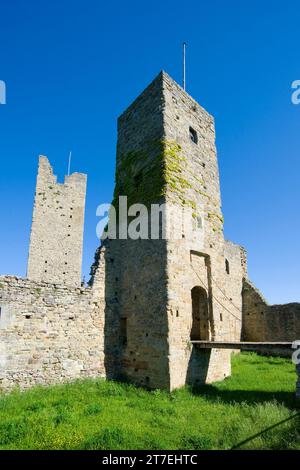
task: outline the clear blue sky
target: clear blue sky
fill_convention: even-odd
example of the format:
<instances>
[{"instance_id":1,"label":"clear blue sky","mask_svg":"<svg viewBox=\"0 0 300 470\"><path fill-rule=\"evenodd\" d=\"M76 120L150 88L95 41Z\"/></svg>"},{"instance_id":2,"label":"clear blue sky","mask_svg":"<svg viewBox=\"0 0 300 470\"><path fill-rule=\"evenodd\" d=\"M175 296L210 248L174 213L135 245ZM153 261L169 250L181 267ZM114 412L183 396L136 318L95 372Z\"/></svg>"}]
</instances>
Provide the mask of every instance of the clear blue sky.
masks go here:
<instances>
[{"instance_id":1,"label":"clear blue sky","mask_svg":"<svg viewBox=\"0 0 300 470\"><path fill-rule=\"evenodd\" d=\"M226 237L245 246L249 254L249 276L272 303L299 301L300 257L299 244L300 106L291 105L291 82L300 78L299 36L300 6L298 1L284 1L193 0L186 2L175 0L134 1L70 0L18 0L10 1L0 0L0 79L7 83L7 104L0 107L1 208L0 215L0 273L25 275L38 155L48 155L61 181L66 170L68 150L73 150L73 171L88 172L88 186L84 254L84 272L87 276L98 241L95 233L96 221L95 211L98 203L109 202L113 192L117 117L155 76L163 68L176 80L181 82L181 42L188 41L187 74L187 91L215 117Z\"/></svg>"}]
</instances>

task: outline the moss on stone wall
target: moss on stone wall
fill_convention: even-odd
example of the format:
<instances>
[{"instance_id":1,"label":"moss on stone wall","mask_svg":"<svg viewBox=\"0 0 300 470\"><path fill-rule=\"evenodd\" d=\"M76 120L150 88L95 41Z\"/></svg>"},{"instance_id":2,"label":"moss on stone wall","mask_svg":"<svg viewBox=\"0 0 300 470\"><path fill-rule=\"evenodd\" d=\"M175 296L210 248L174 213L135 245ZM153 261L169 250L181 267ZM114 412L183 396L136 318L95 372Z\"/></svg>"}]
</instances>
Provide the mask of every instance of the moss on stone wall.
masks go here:
<instances>
[{"instance_id":1,"label":"moss on stone wall","mask_svg":"<svg viewBox=\"0 0 300 470\"><path fill-rule=\"evenodd\" d=\"M163 176L163 156L160 142L149 142L144 150L137 151L133 151L126 154L122 154L117 156L116 178L113 205L118 208L118 196L127 196L129 206L135 203L141 203L147 205L161 200L164 194L163 190L165 183Z\"/></svg>"},{"instance_id":2,"label":"moss on stone wall","mask_svg":"<svg viewBox=\"0 0 300 470\"><path fill-rule=\"evenodd\" d=\"M224 220L223 216L219 215L218 213L210 212L208 214L209 219L210 218L216 218L223 224L224 224Z\"/></svg>"},{"instance_id":3,"label":"moss on stone wall","mask_svg":"<svg viewBox=\"0 0 300 470\"><path fill-rule=\"evenodd\" d=\"M213 232L216 233L222 233L223 229L224 220L223 216L217 213L213 212L208 212L207 215L206 220L210 222L212 229Z\"/></svg>"},{"instance_id":4,"label":"moss on stone wall","mask_svg":"<svg viewBox=\"0 0 300 470\"><path fill-rule=\"evenodd\" d=\"M118 197L125 194L128 198L128 206L138 202L149 206L153 203L161 202L166 198L182 205L196 208L195 202L186 198L186 190L193 186L183 177L183 169L186 163L186 159L182 153L181 147L177 142L161 140L147 143L143 150L130 152L126 154L118 155L117 161L116 180L113 203L114 207L118 207Z\"/></svg>"}]
</instances>

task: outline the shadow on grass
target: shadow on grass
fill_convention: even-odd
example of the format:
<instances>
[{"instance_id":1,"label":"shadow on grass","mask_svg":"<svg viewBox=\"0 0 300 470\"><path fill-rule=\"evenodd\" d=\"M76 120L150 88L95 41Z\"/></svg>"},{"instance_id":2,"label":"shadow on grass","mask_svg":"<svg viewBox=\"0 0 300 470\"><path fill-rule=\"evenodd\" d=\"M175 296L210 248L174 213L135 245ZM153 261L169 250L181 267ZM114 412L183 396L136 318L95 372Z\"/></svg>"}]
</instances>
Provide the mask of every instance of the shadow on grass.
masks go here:
<instances>
[{"instance_id":1,"label":"shadow on grass","mask_svg":"<svg viewBox=\"0 0 300 470\"><path fill-rule=\"evenodd\" d=\"M296 412L290 417L273 424L273 425L266 428L259 432L236 444L230 449L233 450L241 449L245 445L255 440L256 438L264 436L274 430L279 428L283 425L288 423L292 421L294 422L294 428L292 434L290 429L284 429L281 433L280 439L279 443L273 443L273 450L278 450L282 449L282 446L284 442L286 443L290 441L299 441L299 437L298 433L300 421L299 420L300 412Z\"/></svg>"},{"instance_id":2,"label":"shadow on grass","mask_svg":"<svg viewBox=\"0 0 300 470\"><path fill-rule=\"evenodd\" d=\"M251 390L221 390L213 385L198 385L200 386L190 387L191 394L204 396L210 401L215 401L217 400L224 403L240 403L255 404L271 402L275 400L279 403L283 404L288 408L294 410L300 408L300 402L296 397L294 392L274 391L275 392Z\"/></svg>"}]
</instances>

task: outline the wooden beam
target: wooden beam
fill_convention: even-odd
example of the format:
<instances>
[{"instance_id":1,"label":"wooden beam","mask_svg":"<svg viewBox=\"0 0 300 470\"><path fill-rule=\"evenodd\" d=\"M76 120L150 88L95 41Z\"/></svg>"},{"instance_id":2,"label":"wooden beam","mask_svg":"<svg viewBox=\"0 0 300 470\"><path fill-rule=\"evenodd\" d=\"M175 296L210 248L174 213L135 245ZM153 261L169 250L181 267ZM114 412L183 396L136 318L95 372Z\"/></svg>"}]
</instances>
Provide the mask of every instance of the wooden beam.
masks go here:
<instances>
[{"instance_id":1,"label":"wooden beam","mask_svg":"<svg viewBox=\"0 0 300 470\"><path fill-rule=\"evenodd\" d=\"M276 349L285 350L292 350L292 342L242 342L244 341L238 342L234 342L212 341L202 341L191 341L192 344L200 348L207 349L232 349L255 350L265 350L267 349L272 350Z\"/></svg>"}]
</instances>

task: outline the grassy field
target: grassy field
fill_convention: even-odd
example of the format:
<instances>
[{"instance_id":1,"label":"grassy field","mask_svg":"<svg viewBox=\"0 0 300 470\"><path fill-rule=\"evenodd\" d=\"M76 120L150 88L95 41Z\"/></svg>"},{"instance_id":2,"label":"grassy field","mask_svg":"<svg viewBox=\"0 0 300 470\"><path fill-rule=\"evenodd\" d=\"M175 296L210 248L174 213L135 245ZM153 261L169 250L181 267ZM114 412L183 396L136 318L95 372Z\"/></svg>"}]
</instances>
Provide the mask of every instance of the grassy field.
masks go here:
<instances>
[{"instance_id":1,"label":"grassy field","mask_svg":"<svg viewBox=\"0 0 300 470\"><path fill-rule=\"evenodd\" d=\"M196 390L185 388L170 394L160 391L148 392L129 385L99 380L86 380L66 385L44 388L38 387L22 393L17 391L0 398L0 449L155 449L228 449L237 446L241 449L300 449L300 417L290 418L298 412L295 397L295 366L288 360L277 358L264 358L251 353L233 356L233 376L227 380Z\"/></svg>"}]
</instances>

